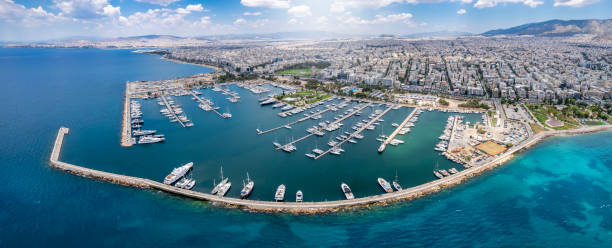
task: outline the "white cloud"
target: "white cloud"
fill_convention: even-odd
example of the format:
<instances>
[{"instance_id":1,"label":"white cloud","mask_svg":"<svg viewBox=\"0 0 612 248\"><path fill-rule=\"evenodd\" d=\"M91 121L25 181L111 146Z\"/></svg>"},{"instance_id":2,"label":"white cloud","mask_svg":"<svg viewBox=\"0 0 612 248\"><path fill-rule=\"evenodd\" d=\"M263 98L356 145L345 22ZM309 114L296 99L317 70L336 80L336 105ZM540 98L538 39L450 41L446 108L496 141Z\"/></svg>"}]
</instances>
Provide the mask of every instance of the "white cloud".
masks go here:
<instances>
[{"instance_id":1,"label":"white cloud","mask_svg":"<svg viewBox=\"0 0 612 248\"><path fill-rule=\"evenodd\" d=\"M598 0L553 0L555 1L554 6L556 7L560 6L575 7L581 7L586 5L596 3L600 1Z\"/></svg>"},{"instance_id":2,"label":"white cloud","mask_svg":"<svg viewBox=\"0 0 612 248\"><path fill-rule=\"evenodd\" d=\"M241 0L241 4L248 7L258 7L277 8L289 8L290 4L290 0Z\"/></svg>"},{"instance_id":3,"label":"white cloud","mask_svg":"<svg viewBox=\"0 0 612 248\"><path fill-rule=\"evenodd\" d=\"M103 14L110 17L115 17L120 16L120 7L113 7L112 5L108 5L103 8Z\"/></svg>"},{"instance_id":4,"label":"white cloud","mask_svg":"<svg viewBox=\"0 0 612 248\"><path fill-rule=\"evenodd\" d=\"M27 8L23 5L15 3L13 0L2 0L0 3L0 20L4 20L8 22L13 22L22 23L27 26L36 26L44 24L50 24L51 22L69 20L61 16L58 16L48 12L40 6L36 8Z\"/></svg>"},{"instance_id":5,"label":"white cloud","mask_svg":"<svg viewBox=\"0 0 612 248\"><path fill-rule=\"evenodd\" d=\"M459 9L456 13L459 15L463 15L467 13L468 12L464 9Z\"/></svg>"},{"instance_id":6,"label":"white cloud","mask_svg":"<svg viewBox=\"0 0 612 248\"><path fill-rule=\"evenodd\" d=\"M263 13L259 12L244 12L243 15L246 16L259 16Z\"/></svg>"},{"instance_id":7,"label":"white cloud","mask_svg":"<svg viewBox=\"0 0 612 248\"><path fill-rule=\"evenodd\" d=\"M380 15L376 15L374 19L368 20L364 20L358 17L352 16L350 12L346 12L344 16L338 16L338 20L348 24L373 24L390 23L397 22L410 23L410 19L412 18L412 14L408 13L391 14L386 16Z\"/></svg>"},{"instance_id":8,"label":"white cloud","mask_svg":"<svg viewBox=\"0 0 612 248\"><path fill-rule=\"evenodd\" d=\"M317 23L322 25L326 25L328 21L328 18L325 16L321 16L319 17L318 17L316 21Z\"/></svg>"},{"instance_id":9,"label":"white cloud","mask_svg":"<svg viewBox=\"0 0 612 248\"><path fill-rule=\"evenodd\" d=\"M331 4L330 11L335 13L339 13L343 12L348 8L378 8L385 7L393 3L401 3L405 0L333 0L335 1Z\"/></svg>"},{"instance_id":10,"label":"white cloud","mask_svg":"<svg viewBox=\"0 0 612 248\"><path fill-rule=\"evenodd\" d=\"M235 25L239 25L246 24L247 22L246 20L242 18L239 18L235 20L233 24Z\"/></svg>"},{"instance_id":11,"label":"white cloud","mask_svg":"<svg viewBox=\"0 0 612 248\"><path fill-rule=\"evenodd\" d=\"M110 4L108 0L53 0L54 6L60 10L60 15L73 18L86 20L89 19L93 19L108 16L115 16L119 10L119 7L115 7Z\"/></svg>"},{"instance_id":12,"label":"white cloud","mask_svg":"<svg viewBox=\"0 0 612 248\"><path fill-rule=\"evenodd\" d=\"M313 15L312 14L310 10L310 7L306 5L298 5L300 6L295 6L291 8L288 10L288 14L289 14L295 18L301 18L309 16Z\"/></svg>"},{"instance_id":13,"label":"white cloud","mask_svg":"<svg viewBox=\"0 0 612 248\"><path fill-rule=\"evenodd\" d=\"M295 18L291 18L288 22L288 24L297 24L298 22L299 21Z\"/></svg>"},{"instance_id":14,"label":"white cloud","mask_svg":"<svg viewBox=\"0 0 612 248\"><path fill-rule=\"evenodd\" d=\"M169 4L182 0L136 0L137 2L141 2L153 4L164 6L168 6Z\"/></svg>"},{"instance_id":15,"label":"white cloud","mask_svg":"<svg viewBox=\"0 0 612 248\"><path fill-rule=\"evenodd\" d=\"M205 11L205 10L201 4L195 4L191 5L188 5L184 8L177 8L176 12L183 14L188 14L192 12L201 12Z\"/></svg>"},{"instance_id":16,"label":"white cloud","mask_svg":"<svg viewBox=\"0 0 612 248\"><path fill-rule=\"evenodd\" d=\"M539 5L543 4L543 1L537 0L477 0L477 1L474 5L474 7L479 8L484 8L493 7L499 4L512 3L522 3L527 6L534 8L538 6Z\"/></svg>"}]
</instances>

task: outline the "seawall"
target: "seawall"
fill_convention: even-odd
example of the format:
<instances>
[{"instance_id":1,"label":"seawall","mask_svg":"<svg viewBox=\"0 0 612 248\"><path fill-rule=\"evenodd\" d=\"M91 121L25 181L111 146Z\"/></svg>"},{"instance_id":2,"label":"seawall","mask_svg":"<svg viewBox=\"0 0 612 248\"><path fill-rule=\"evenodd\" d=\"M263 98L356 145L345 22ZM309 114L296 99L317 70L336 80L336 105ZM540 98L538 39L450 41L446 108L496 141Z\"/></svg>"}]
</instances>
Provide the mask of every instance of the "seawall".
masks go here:
<instances>
[{"instance_id":1,"label":"seawall","mask_svg":"<svg viewBox=\"0 0 612 248\"><path fill-rule=\"evenodd\" d=\"M245 210L261 212L284 212L300 214L308 214L334 212L345 209L360 208L372 205L382 205L397 201L413 199L459 184L468 179L500 165L512 158L513 154L532 146L547 137L557 135L570 135L601 131L611 129L612 125L607 125L570 130L541 132L522 143L510 149L505 153L483 164L466 169L448 177L398 191L349 200L341 200L321 202L279 202L237 199L238 198L223 197L195 191L182 189L148 179L117 174L96 170L59 161L59 158L65 135L69 132L68 128L60 127L50 158L50 166L81 176L98 179L122 185L148 189L154 189L198 200L209 201L213 204L232 208L240 208Z\"/></svg>"}]
</instances>

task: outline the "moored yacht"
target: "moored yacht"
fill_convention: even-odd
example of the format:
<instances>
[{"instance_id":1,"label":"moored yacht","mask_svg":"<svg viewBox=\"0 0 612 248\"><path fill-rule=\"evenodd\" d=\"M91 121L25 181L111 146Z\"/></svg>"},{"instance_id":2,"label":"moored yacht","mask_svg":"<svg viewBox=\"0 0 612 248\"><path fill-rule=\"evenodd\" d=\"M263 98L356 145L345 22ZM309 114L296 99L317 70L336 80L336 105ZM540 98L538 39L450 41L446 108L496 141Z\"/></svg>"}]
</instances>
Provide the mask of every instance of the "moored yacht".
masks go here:
<instances>
[{"instance_id":1,"label":"moored yacht","mask_svg":"<svg viewBox=\"0 0 612 248\"><path fill-rule=\"evenodd\" d=\"M279 185L275 193L275 201L283 201L284 199L285 192L286 188L284 184L280 184L282 185Z\"/></svg>"},{"instance_id":2,"label":"moored yacht","mask_svg":"<svg viewBox=\"0 0 612 248\"><path fill-rule=\"evenodd\" d=\"M341 186L342 191L344 194L346 198L346 199L350 200L354 199L354 196L350 188L346 183L342 183Z\"/></svg>"},{"instance_id":3,"label":"moored yacht","mask_svg":"<svg viewBox=\"0 0 612 248\"><path fill-rule=\"evenodd\" d=\"M301 190L298 190L296 193L296 202L303 202L303 194Z\"/></svg>"},{"instance_id":4,"label":"moored yacht","mask_svg":"<svg viewBox=\"0 0 612 248\"><path fill-rule=\"evenodd\" d=\"M388 193L389 193L393 192L393 190L388 182L384 179L379 177L377 180L378 183L383 189L385 191Z\"/></svg>"},{"instance_id":5,"label":"moored yacht","mask_svg":"<svg viewBox=\"0 0 612 248\"><path fill-rule=\"evenodd\" d=\"M175 182L182 177L192 168L194 162L190 162L184 165L173 169L173 170L170 174L166 176L164 180L164 184L168 184L169 185Z\"/></svg>"},{"instance_id":6,"label":"moored yacht","mask_svg":"<svg viewBox=\"0 0 612 248\"><path fill-rule=\"evenodd\" d=\"M243 188L241 191L241 198L245 199L246 198L250 195L252 191L254 186L254 182L251 180L250 179L248 173L247 174L247 183Z\"/></svg>"}]
</instances>

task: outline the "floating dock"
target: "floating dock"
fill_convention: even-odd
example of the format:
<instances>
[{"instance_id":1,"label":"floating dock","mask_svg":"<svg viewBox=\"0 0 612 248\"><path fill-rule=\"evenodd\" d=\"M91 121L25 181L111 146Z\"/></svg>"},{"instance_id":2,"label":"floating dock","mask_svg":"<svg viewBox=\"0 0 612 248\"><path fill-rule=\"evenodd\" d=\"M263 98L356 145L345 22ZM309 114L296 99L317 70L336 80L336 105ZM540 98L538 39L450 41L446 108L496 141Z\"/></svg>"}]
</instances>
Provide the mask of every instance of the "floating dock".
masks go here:
<instances>
[{"instance_id":1,"label":"floating dock","mask_svg":"<svg viewBox=\"0 0 612 248\"><path fill-rule=\"evenodd\" d=\"M371 105L371 103L368 103L363 106L344 116L335 121L330 123L329 125L336 124L337 124L346 119L350 117L356 113L362 110ZM293 145L314 135L314 133L310 133L310 134L296 140L290 142L284 145L285 146L289 145ZM275 148L275 150L277 150L281 149L282 146L280 147Z\"/></svg>"},{"instance_id":2,"label":"floating dock","mask_svg":"<svg viewBox=\"0 0 612 248\"><path fill-rule=\"evenodd\" d=\"M161 94L161 96L160 97L166 106L167 108L174 118L176 118L179 123L182 127L186 127L185 123L177 116L174 110L168 102L165 96L165 94Z\"/></svg>"},{"instance_id":3,"label":"floating dock","mask_svg":"<svg viewBox=\"0 0 612 248\"><path fill-rule=\"evenodd\" d=\"M202 104L209 105L208 103L207 103L194 93L191 91L188 92L191 94L195 99L196 97L196 100ZM225 117L224 117L222 113L219 112L211 106L212 110L213 111L222 118L227 118Z\"/></svg>"},{"instance_id":4,"label":"floating dock","mask_svg":"<svg viewBox=\"0 0 612 248\"><path fill-rule=\"evenodd\" d=\"M415 108L405 119L395 130L381 145L379 148L379 152L381 152L385 150L387 144L388 144L392 141L402 128L406 127L405 126L410 120L418 110L420 108Z\"/></svg>"},{"instance_id":5,"label":"floating dock","mask_svg":"<svg viewBox=\"0 0 612 248\"><path fill-rule=\"evenodd\" d=\"M308 120L314 117L325 113L332 109L331 108L327 108L311 115L306 115L308 116L299 119L295 121L277 127L262 131L258 131L258 135L264 134L270 132L283 128ZM347 100L337 105L350 102L350 100Z\"/></svg>"},{"instance_id":6,"label":"floating dock","mask_svg":"<svg viewBox=\"0 0 612 248\"><path fill-rule=\"evenodd\" d=\"M313 158L316 160L330 152L334 149L338 148L339 147L346 142L354 137L355 137L356 134L360 133L379 119L391 110L393 107L390 106L385 110L377 116L369 121L368 123L349 135L347 138L339 142L334 146L320 154ZM369 106L370 102L369 104L365 106L365 107Z\"/></svg>"}]
</instances>

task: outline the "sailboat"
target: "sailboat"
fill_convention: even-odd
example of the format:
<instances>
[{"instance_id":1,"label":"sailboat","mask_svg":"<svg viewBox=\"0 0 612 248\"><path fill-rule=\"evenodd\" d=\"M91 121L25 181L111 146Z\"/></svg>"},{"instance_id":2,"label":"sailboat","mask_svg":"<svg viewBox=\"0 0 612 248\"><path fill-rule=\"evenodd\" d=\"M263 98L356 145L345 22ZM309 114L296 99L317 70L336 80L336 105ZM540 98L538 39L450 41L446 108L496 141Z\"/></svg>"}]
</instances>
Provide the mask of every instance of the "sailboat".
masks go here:
<instances>
[{"instance_id":1,"label":"sailboat","mask_svg":"<svg viewBox=\"0 0 612 248\"><path fill-rule=\"evenodd\" d=\"M221 179L220 183L216 185L215 186L211 192L211 194L215 194L219 193L219 192L228 182L228 178L224 178L223 175L223 173L222 166L220 170Z\"/></svg>"},{"instance_id":2,"label":"sailboat","mask_svg":"<svg viewBox=\"0 0 612 248\"><path fill-rule=\"evenodd\" d=\"M247 173L247 182L245 185L243 181L243 188L241 191L241 198L245 199L246 198L250 195L252 191L254 186L254 182L251 180L250 180L248 172Z\"/></svg>"},{"instance_id":3,"label":"sailboat","mask_svg":"<svg viewBox=\"0 0 612 248\"><path fill-rule=\"evenodd\" d=\"M436 166L434 172L433 170L434 175L440 179L442 179L444 176L439 172L438 171L438 162L436 162Z\"/></svg>"},{"instance_id":4,"label":"sailboat","mask_svg":"<svg viewBox=\"0 0 612 248\"><path fill-rule=\"evenodd\" d=\"M397 171L396 169L396 173L395 178L392 183L394 188L398 191L402 190L402 188L400 184L399 183L398 178Z\"/></svg>"}]
</instances>

